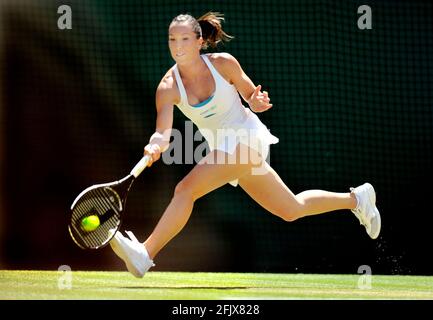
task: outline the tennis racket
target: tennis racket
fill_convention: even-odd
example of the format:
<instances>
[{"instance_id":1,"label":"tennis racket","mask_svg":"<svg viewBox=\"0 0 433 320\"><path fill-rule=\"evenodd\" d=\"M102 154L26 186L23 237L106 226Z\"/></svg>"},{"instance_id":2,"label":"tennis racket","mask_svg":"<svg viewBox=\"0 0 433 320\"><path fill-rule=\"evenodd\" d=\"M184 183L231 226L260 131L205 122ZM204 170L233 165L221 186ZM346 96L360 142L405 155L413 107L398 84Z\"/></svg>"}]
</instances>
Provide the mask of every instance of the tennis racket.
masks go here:
<instances>
[{"instance_id":1,"label":"tennis racket","mask_svg":"<svg viewBox=\"0 0 433 320\"><path fill-rule=\"evenodd\" d=\"M134 181L146 167L151 157L147 154L139 161L127 176L120 180L109 183L93 185L81 192L74 201L71 207L72 214L70 222L68 226L69 232L74 242L82 249L98 249L106 246L120 227L128 193ZM94 230L89 232L83 229L81 225L82 220L87 217L93 215L97 215L100 222L99 226Z\"/></svg>"}]
</instances>

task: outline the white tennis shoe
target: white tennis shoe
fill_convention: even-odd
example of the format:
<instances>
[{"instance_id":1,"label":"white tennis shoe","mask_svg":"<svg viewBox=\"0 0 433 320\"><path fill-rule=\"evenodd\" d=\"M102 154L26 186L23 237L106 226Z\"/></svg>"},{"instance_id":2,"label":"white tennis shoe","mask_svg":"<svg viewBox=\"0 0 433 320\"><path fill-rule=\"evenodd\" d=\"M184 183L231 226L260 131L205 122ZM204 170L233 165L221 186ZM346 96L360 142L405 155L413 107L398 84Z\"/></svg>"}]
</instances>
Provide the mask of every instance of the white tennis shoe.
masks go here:
<instances>
[{"instance_id":1,"label":"white tennis shoe","mask_svg":"<svg viewBox=\"0 0 433 320\"><path fill-rule=\"evenodd\" d=\"M144 243L140 243L131 231L125 231L130 239L124 236L121 232L117 231L115 235L110 242L111 247L117 256L121 258L125 263L128 271L136 277L139 278L143 277L148 270L155 265L152 260L151 260L147 251L143 244Z\"/></svg>"},{"instance_id":2,"label":"white tennis shoe","mask_svg":"<svg viewBox=\"0 0 433 320\"><path fill-rule=\"evenodd\" d=\"M355 188L350 188L351 192L355 194L357 201L357 206L355 209L351 210L354 214L359 220L361 225L365 226L367 233L372 239L376 239L379 235L381 228L381 219L380 214L376 206L376 195L375 191L373 187L370 183L364 183L364 184Z\"/></svg>"}]
</instances>

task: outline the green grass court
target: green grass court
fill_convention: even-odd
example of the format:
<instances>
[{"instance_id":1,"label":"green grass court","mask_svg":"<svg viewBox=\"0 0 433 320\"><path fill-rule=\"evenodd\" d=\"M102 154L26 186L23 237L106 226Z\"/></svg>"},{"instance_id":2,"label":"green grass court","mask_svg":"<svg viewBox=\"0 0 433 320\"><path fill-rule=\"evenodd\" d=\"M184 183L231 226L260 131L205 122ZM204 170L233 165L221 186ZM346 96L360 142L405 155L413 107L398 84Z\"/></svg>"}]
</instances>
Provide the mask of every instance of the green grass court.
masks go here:
<instances>
[{"instance_id":1,"label":"green grass court","mask_svg":"<svg viewBox=\"0 0 433 320\"><path fill-rule=\"evenodd\" d=\"M282 274L244 273L198 273L176 272L150 272L141 279L136 279L127 272L95 272L75 271L71 273L71 289L59 289L59 285L68 285L68 278L63 274L57 271L12 271L0 270L0 299L146 299L159 300L163 299L178 300L201 300L210 299L214 300L229 299L233 300L242 299L295 299L299 300L308 299L379 299L383 300L394 299L433 299L433 277L425 276L400 276L392 275L388 276L372 275L371 289L358 289L358 282L361 275Z\"/></svg>"}]
</instances>

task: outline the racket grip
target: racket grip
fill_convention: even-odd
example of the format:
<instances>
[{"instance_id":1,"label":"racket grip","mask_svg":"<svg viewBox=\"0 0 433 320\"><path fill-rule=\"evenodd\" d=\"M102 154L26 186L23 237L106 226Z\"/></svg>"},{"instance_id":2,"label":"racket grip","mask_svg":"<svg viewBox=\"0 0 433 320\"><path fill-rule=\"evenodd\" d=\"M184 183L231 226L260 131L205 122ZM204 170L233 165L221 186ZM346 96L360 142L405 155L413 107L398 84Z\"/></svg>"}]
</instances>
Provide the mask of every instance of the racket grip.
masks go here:
<instances>
[{"instance_id":1,"label":"racket grip","mask_svg":"<svg viewBox=\"0 0 433 320\"><path fill-rule=\"evenodd\" d=\"M139 161L131 171L130 174L131 174L136 178L140 175L142 171L146 168L148 163L152 156L146 155Z\"/></svg>"}]
</instances>

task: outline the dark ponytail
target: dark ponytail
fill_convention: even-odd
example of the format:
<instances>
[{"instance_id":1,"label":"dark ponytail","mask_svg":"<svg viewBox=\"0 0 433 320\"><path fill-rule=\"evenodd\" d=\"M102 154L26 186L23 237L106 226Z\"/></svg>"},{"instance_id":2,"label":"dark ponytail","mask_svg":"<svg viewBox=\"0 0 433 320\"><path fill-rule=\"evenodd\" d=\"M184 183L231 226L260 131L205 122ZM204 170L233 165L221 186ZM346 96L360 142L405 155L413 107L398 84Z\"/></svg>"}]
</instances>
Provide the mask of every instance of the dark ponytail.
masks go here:
<instances>
[{"instance_id":1,"label":"dark ponytail","mask_svg":"<svg viewBox=\"0 0 433 320\"><path fill-rule=\"evenodd\" d=\"M223 14L216 12L209 12L197 19L197 20L201 28L203 40L204 40L203 49L205 49L209 46L216 48L221 41L225 42L229 41L234 38L223 31L222 27L222 23L224 20Z\"/></svg>"},{"instance_id":2,"label":"dark ponytail","mask_svg":"<svg viewBox=\"0 0 433 320\"><path fill-rule=\"evenodd\" d=\"M188 14L183 14L179 15L172 20L171 24L176 23L189 23L196 34L197 38L202 37L204 41L203 44L202 49L206 49L210 46L216 48L221 41L225 42L229 41L234 38L223 31L222 26L222 21L224 21L224 15L218 12L209 12L197 19Z\"/></svg>"}]
</instances>

